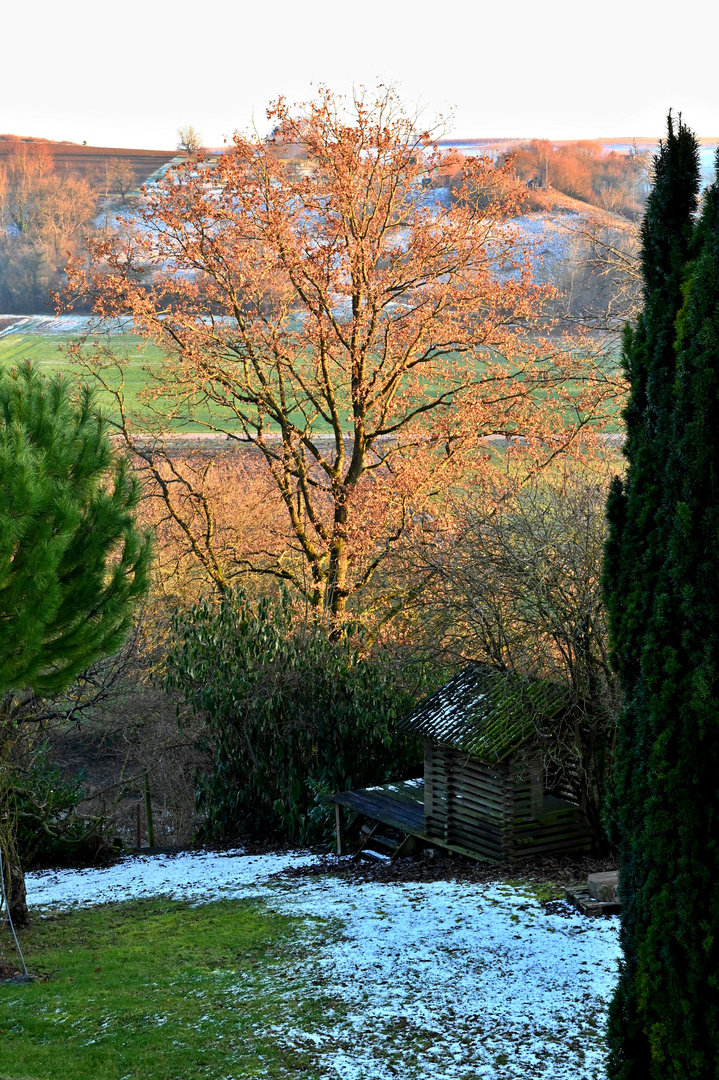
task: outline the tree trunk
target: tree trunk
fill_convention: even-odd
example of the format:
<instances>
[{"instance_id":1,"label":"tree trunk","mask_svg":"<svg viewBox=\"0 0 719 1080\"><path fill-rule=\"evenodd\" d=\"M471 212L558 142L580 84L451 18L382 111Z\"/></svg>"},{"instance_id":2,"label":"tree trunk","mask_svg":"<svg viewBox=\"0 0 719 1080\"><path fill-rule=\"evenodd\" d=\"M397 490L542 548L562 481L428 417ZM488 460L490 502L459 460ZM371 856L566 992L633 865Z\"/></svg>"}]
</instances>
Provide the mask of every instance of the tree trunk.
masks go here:
<instances>
[{"instance_id":1,"label":"tree trunk","mask_svg":"<svg viewBox=\"0 0 719 1080\"><path fill-rule=\"evenodd\" d=\"M15 851L11 846L6 863L7 870L6 883L6 888L8 895L10 917L15 928L24 927L29 923L29 914L26 897L26 890L23 869Z\"/></svg>"},{"instance_id":2,"label":"tree trunk","mask_svg":"<svg viewBox=\"0 0 719 1080\"><path fill-rule=\"evenodd\" d=\"M340 617L344 615L349 592L347 585L347 581L349 562L347 548L348 508L345 493L336 500L335 506L334 525L334 534L331 546L327 589L328 593L326 604L333 616Z\"/></svg>"},{"instance_id":3,"label":"tree trunk","mask_svg":"<svg viewBox=\"0 0 719 1080\"><path fill-rule=\"evenodd\" d=\"M580 783L579 804L590 828L592 852L595 856L605 856L610 848L603 820L603 808L606 777L606 761L603 747L601 743L604 736L601 727L599 737L595 721L590 719L589 724L584 728L578 723L575 729L575 737L583 772Z\"/></svg>"},{"instance_id":4,"label":"tree trunk","mask_svg":"<svg viewBox=\"0 0 719 1080\"><path fill-rule=\"evenodd\" d=\"M347 573L348 561L343 544L337 546L339 550L333 551L331 555L328 591L330 596L328 606L333 616L340 617L344 615L348 598L347 583Z\"/></svg>"}]
</instances>

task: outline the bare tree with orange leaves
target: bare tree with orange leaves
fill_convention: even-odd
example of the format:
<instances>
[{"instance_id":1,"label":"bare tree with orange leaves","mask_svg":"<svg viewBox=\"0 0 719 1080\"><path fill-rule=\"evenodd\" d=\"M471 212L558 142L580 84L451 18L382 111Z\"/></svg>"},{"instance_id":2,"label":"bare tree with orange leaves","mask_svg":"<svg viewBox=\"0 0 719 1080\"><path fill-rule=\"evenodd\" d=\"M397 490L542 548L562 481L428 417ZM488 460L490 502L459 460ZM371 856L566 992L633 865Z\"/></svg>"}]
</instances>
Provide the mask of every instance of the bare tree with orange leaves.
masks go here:
<instances>
[{"instance_id":1,"label":"bare tree with orange leaves","mask_svg":"<svg viewBox=\"0 0 719 1080\"><path fill-rule=\"evenodd\" d=\"M47 144L18 141L0 165L0 307L5 311L28 311L46 310L50 299L50 289L60 284L62 268L68 253L84 245L84 235L92 228L98 200L85 178L56 169Z\"/></svg>"},{"instance_id":2,"label":"bare tree with orange leaves","mask_svg":"<svg viewBox=\"0 0 719 1080\"><path fill-rule=\"evenodd\" d=\"M235 136L232 149L209 163L201 157L178 166L144 196L128 239L92 241L90 267L70 266L73 295L90 295L101 318L131 315L135 332L163 345L166 361L153 369L148 399L162 414L163 426L190 419L254 446L282 498L292 538L288 549L245 567L292 582L311 602L339 615L363 602L378 566L431 498L474 470L489 467L486 436L532 434L539 458L554 456L597 414L607 390L569 350L540 340L535 323L543 292L532 281L529 257L511 224L523 194L509 171L482 157L464 160L460 196L447 203L429 184L448 157L404 110L391 88L345 102L324 89L310 102L291 109L282 98L268 109L272 138ZM299 146L303 169L288 167L286 146ZM124 416L122 430L132 446L132 422Z\"/></svg>"}]
</instances>

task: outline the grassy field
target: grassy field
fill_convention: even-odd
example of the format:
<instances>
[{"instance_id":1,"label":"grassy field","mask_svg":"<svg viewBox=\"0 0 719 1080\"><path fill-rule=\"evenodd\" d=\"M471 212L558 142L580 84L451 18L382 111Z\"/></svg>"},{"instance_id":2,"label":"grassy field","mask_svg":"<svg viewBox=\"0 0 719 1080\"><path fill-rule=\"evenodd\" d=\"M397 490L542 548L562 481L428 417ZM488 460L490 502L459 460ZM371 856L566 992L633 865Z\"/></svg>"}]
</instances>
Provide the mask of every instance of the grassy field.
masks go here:
<instances>
[{"instance_id":1,"label":"grassy field","mask_svg":"<svg viewBox=\"0 0 719 1080\"><path fill-rule=\"evenodd\" d=\"M28 874L30 906L51 905L58 917L37 919L22 937L31 969L48 974L47 982L0 984L0 1080L331 1080L401 1077L406 1080L600 1080L604 1075L604 1021L620 954L616 920L588 920L568 910L546 910L540 902L557 894L540 883L470 880L445 867L446 877L407 876L385 882L323 873L310 852L251 854L201 851L124 859L109 868ZM9 933L2 931L0 945L11 960ZM137 892L155 895L138 901Z\"/></svg>"},{"instance_id":2,"label":"grassy field","mask_svg":"<svg viewBox=\"0 0 719 1080\"><path fill-rule=\"evenodd\" d=\"M44 372L66 371L76 376L82 373L82 369L69 359L66 350L67 342L61 338L45 335L12 334L0 338L0 366L9 367L30 360ZM138 395L147 383L148 375L143 368L162 364L162 353L156 346L131 335L119 335L111 340L113 351L120 357L130 357L124 368L127 402L136 408ZM88 348L88 355L92 350Z\"/></svg>"},{"instance_id":3,"label":"grassy field","mask_svg":"<svg viewBox=\"0 0 719 1080\"><path fill-rule=\"evenodd\" d=\"M271 913L257 900L211 902L195 908L181 902L160 899L119 903L38 920L22 936L28 967L47 979L29 984L0 984L0 1080L187 1080L198 1077L210 1080L251 1080L320 1075L313 1053L286 1051L272 1029L317 1021L338 1003L306 990L302 977L293 976L293 964L305 959L326 927ZM9 934L0 937L0 959L12 960Z\"/></svg>"},{"instance_id":4,"label":"grassy field","mask_svg":"<svg viewBox=\"0 0 719 1080\"><path fill-rule=\"evenodd\" d=\"M29 360L46 373L62 371L77 377L89 377L78 364L70 360L66 351L67 339L40 334L34 335L18 333L0 337L0 367L10 367ZM124 388L124 397L126 408L141 418L145 410L139 398L149 379L147 368L159 367L163 361L163 354L157 346L133 335L116 335L109 340L116 355L126 361L123 366ZM182 422L176 421L167 425L172 431L203 432L209 429L202 423ZM98 399L111 417L117 418L116 402L112 394L99 390ZM108 370L106 379L114 386L119 386L119 374ZM209 413L202 409L197 411L200 419L209 419ZM92 350L88 348L86 352L90 354Z\"/></svg>"},{"instance_id":5,"label":"grassy field","mask_svg":"<svg viewBox=\"0 0 719 1080\"><path fill-rule=\"evenodd\" d=\"M17 333L0 337L0 364L6 365L17 364L28 359L44 367L52 369L65 368L70 366L64 353L67 343L66 339L51 335ZM153 344L129 334L119 335L109 340L120 355L134 356L137 352L139 359L131 361L133 367L140 368L143 363L159 363L162 358L161 351Z\"/></svg>"},{"instance_id":6,"label":"grassy field","mask_svg":"<svg viewBox=\"0 0 719 1080\"><path fill-rule=\"evenodd\" d=\"M130 334L120 334L103 341L109 343L117 356L126 360L123 367L125 404L128 411L133 412L141 427L143 411L150 418L139 398L150 377L147 368L160 367L163 361L162 351L154 344ZM18 333L0 336L0 367L16 365L28 359L47 372L62 370L77 375L83 371L76 363L71 363L63 349L67 343L66 338L41 334L26 334ZM196 410L197 422L173 420L167 423L167 430L182 432L205 432L214 428L234 430L238 427L227 415L218 414L217 423L213 425L210 411L204 406ZM616 407L610 406L600 427L607 431L621 430ZM111 417L117 416L116 402L112 396L100 390L99 399ZM436 386L428 385L428 393L436 392ZM108 379L112 382L116 377L108 371ZM537 394L540 399L544 394L539 389ZM161 410L161 401L155 406Z\"/></svg>"}]
</instances>

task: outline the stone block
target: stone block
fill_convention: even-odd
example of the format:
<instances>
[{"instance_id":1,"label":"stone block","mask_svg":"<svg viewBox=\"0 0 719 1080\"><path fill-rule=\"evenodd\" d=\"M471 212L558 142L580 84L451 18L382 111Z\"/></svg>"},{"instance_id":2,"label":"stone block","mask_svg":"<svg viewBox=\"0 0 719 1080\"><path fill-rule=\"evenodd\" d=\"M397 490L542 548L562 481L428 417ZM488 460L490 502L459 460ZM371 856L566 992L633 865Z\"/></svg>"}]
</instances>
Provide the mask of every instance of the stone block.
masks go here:
<instances>
[{"instance_id":1,"label":"stone block","mask_svg":"<svg viewBox=\"0 0 719 1080\"><path fill-rule=\"evenodd\" d=\"M589 895L596 900L606 903L619 903L618 886L618 871L597 873L589 875L587 884Z\"/></svg>"}]
</instances>

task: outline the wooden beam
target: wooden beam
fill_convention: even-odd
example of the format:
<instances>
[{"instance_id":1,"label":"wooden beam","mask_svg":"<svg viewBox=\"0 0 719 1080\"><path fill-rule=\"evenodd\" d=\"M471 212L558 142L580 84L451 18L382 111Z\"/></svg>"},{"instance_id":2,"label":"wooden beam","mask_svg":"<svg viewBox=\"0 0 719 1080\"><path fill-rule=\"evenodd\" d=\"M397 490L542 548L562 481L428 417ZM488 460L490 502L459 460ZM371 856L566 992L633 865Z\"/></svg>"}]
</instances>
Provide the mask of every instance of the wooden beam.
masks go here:
<instances>
[{"instance_id":1,"label":"wooden beam","mask_svg":"<svg viewBox=\"0 0 719 1080\"><path fill-rule=\"evenodd\" d=\"M344 825L344 813L343 808L339 803L335 803L336 829L337 851L337 856L343 856L345 848Z\"/></svg>"},{"instance_id":2,"label":"wooden beam","mask_svg":"<svg viewBox=\"0 0 719 1080\"><path fill-rule=\"evenodd\" d=\"M416 847L417 843L416 837L411 834L407 834L397 848L392 854L390 858L390 862L393 862L397 859L412 854Z\"/></svg>"}]
</instances>

